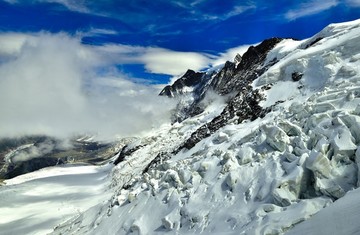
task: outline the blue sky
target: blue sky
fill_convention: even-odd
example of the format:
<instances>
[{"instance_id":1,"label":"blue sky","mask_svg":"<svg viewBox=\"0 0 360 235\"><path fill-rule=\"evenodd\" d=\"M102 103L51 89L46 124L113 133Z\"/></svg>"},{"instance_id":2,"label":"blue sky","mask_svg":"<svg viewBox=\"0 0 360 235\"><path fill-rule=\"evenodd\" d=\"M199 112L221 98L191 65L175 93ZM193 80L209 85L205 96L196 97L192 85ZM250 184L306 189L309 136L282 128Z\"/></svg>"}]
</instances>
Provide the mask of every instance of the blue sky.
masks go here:
<instances>
[{"instance_id":1,"label":"blue sky","mask_svg":"<svg viewBox=\"0 0 360 235\"><path fill-rule=\"evenodd\" d=\"M311 36L330 23L353 20L360 17L360 0L349 0L341 1L337 0L307 1L283 0L271 1L265 0L241 1L229 0L225 1L213 0L155 0L151 1L143 0L104 0L100 1L90 0L0 0L0 29L1 33L14 32L28 34L42 32L58 33L65 32L73 36L80 37L83 44L95 46L116 45L127 47L126 58L117 60L116 67L130 78L144 79L156 83L167 83L172 76L180 75L187 65L193 69L201 69L213 65L212 61L224 56L229 49L243 45L256 43L270 37L288 37L302 39ZM198 55L197 59L181 65L175 69L168 69L169 63L161 64L164 59L159 57L165 51L165 57L171 56L172 52L179 56L179 60L184 60L191 55ZM154 48L158 50L149 54L148 58L137 59ZM158 60L159 65L149 62L155 53L154 60ZM195 54L187 54L182 52L190 52ZM165 71L160 71L163 65ZM121 50L119 54L125 54Z\"/></svg>"}]
</instances>

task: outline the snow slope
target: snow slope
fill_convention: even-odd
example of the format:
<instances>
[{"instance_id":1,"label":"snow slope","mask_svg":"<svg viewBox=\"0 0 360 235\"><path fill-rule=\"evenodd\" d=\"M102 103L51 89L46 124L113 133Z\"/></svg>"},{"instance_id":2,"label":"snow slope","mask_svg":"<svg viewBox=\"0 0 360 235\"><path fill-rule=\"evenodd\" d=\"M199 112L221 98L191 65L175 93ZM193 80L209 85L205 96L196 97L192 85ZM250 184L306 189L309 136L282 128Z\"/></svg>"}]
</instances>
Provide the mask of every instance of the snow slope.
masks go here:
<instances>
[{"instance_id":1,"label":"snow slope","mask_svg":"<svg viewBox=\"0 0 360 235\"><path fill-rule=\"evenodd\" d=\"M108 188L108 181L107 176L112 166L108 165L99 167L95 166L74 166L52 167L27 174L5 181L6 185L0 187L0 196L1 200L0 207L0 234L14 235L23 234L46 234L52 231L61 222L74 216L82 213L89 208L100 203L108 198L111 194Z\"/></svg>"},{"instance_id":2,"label":"snow slope","mask_svg":"<svg viewBox=\"0 0 360 235\"><path fill-rule=\"evenodd\" d=\"M239 124L235 121L218 129L189 149L180 148L193 132L219 115L225 106L223 102L214 100L202 113L178 123L164 126L127 146L130 151L111 171L110 176L97 184L102 191L107 183L111 183L107 196L101 197L102 201L83 212L61 222L56 220L57 227L51 234L263 234L352 234L360 230L354 220L358 214L356 205L359 192L360 142L360 43L360 20L351 22L330 25L313 37L299 42L288 39L281 41L269 53L264 64L272 64L267 71L252 83L252 87L261 91L266 98L260 105L271 110L266 116L253 121L247 120ZM0 188L0 193L6 193L12 185ZM6 218L11 210L2 212L1 218ZM16 187L29 187L31 180ZM9 228L13 225L9 221L1 225ZM293 74L301 74L300 79L293 80ZM96 177L96 173L86 179L92 182ZM341 210L341 220L333 216ZM33 222L24 220L25 225L30 226ZM58 181L67 178L59 175ZM348 220L342 219L348 216L354 217ZM43 213L41 206L37 214ZM32 227L35 234L37 227Z\"/></svg>"},{"instance_id":3,"label":"snow slope","mask_svg":"<svg viewBox=\"0 0 360 235\"><path fill-rule=\"evenodd\" d=\"M360 188L355 190L351 191L337 201L329 207L325 208L308 220L302 223L297 226L287 234L299 235L304 234L325 234L329 235L348 234L358 234L360 230L359 218L360 214Z\"/></svg>"}]
</instances>

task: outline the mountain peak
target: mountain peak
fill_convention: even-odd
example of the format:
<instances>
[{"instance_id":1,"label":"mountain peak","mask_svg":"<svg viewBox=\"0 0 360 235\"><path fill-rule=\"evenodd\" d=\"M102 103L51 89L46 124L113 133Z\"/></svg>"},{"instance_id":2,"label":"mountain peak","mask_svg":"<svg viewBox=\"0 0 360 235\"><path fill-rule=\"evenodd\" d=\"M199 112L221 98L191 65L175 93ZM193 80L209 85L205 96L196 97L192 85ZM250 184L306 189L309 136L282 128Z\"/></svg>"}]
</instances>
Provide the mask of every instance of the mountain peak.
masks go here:
<instances>
[{"instance_id":1,"label":"mountain peak","mask_svg":"<svg viewBox=\"0 0 360 235\"><path fill-rule=\"evenodd\" d=\"M177 96L185 93L192 90L193 88L201 82L201 79L205 73L201 72L196 72L190 69L188 69L185 74L178 79L171 85L167 85L167 86L163 88L159 95L162 96L175 97Z\"/></svg>"}]
</instances>

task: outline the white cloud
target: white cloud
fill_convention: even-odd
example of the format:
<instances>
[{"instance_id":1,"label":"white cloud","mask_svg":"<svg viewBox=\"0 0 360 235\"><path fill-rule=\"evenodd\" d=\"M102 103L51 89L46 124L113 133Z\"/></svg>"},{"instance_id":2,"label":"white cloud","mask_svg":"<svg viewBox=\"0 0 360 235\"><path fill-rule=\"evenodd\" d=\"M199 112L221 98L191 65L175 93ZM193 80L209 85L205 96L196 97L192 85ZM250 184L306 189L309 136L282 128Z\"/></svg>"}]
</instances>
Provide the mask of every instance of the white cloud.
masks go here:
<instances>
[{"instance_id":1,"label":"white cloud","mask_svg":"<svg viewBox=\"0 0 360 235\"><path fill-rule=\"evenodd\" d=\"M95 48L101 54L108 59L111 59L113 63L131 64L135 63L144 64L145 68L151 73L164 74L173 76L173 80L183 74L189 69L197 71L212 67L218 66L225 63L227 61L232 61L238 53L241 55L246 52L250 45L242 45L237 47L231 48L217 56L204 53L190 52L182 52L156 47L146 47L115 44L110 44Z\"/></svg>"},{"instance_id":2,"label":"white cloud","mask_svg":"<svg viewBox=\"0 0 360 235\"><path fill-rule=\"evenodd\" d=\"M222 16L222 19L227 19L232 17L235 16L239 15L249 10L257 8L256 7L255 5L251 5L247 6L237 5L239 6L234 6L232 10Z\"/></svg>"},{"instance_id":3,"label":"white cloud","mask_svg":"<svg viewBox=\"0 0 360 235\"><path fill-rule=\"evenodd\" d=\"M79 31L77 34L82 37L89 37L103 35L117 35L118 33L117 31L109 29L95 28L91 28L90 30L86 31Z\"/></svg>"},{"instance_id":4,"label":"white cloud","mask_svg":"<svg viewBox=\"0 0 360 235\"><path fill-rule=\"evenodd\" d=\"M155 73L159 73L173 75L179 75L183 73L188 69L199 70L204 68L208 66L211 61L211 56L204 54L192 52L180 52L159 48L148 48L144 54L141 58L145 65L146 69L150 72Z\"/></svg>"},{"instance_id":5,"label":"white cloud","mask_svg":"<svg viewBox=\"0 0 360 235\"><path fill-rule=\"evenodd\" d=\"M239 5L233 4L232 8L226 12L220 13L208 13L206 3L209 0L203 0L187 1L189 2L176 0L174 1L170 1L170 3L176 6L186 10L193 15L192 20L220 21L229 19L230 18L241 14L247 11L252 9L256 9L257 7L253 2L245 4Z\"/></svg>"},{"instance_id":6,"label":"white cloud","mask_svg":"<svg viewBox=\"0 0 360 235\"><path fill-rule=\"evenodd\" d=\"M20 52L21 48L27 40L28 40L33 36L16 33L5 33L7 34L2 34L0 37L0 56L7 56L5 55L11 56Z\"/></svg>"},{"instance_id":7,"label":"white cloud","mask_svg":"<svg viewBox=\"0 0 360 235\"><path fill-rule=\"evenodd\" d=\"M346 0L345 3L347 5L351 7L360 7L360 0Z\"/></svg>"},{"instance_id":8,"label":"white cloud","mask_svg":"<svg viewBox=\"0 0 360 235\"><path fill-rule=\"evenodd\" d=\"M92 47L82 45L79 39L70 37L64 34L53 35L44 33L29 36L14 34L14 38L21 39L17 43L11 44L9 48L2 48L2 52L14 52L11 58L3 57L4 53L0 54L1 61L0 66L0 124L1 136L15 136L27 134L45 134L64 137L74 134L85 133L97 134L99 138L105 139L112 138L116 135L125 136L138 134L168 120L169 116L169 111L172 107L169 100L157 96L158 90L150 86L136 84L127 79L124 75L107 68L111 68L111 59L107 60ZM12 34L0 35L0 40L11 39Z\"/></svg>"},{"instance_id":9,"label":"white cloud","mask_svg":"<svg viewBox=\"0 0 360 235\"><path fill-rule=\"evenodd\" d=\"M30 134L45 134L62 137L82 133L97 134L99 138L105 139L112 138L117 135L122 136L136 135L145 130L149 130L169 120L170 111L173 106L173 101L157 95L161 86L155 87L135 82L117 70L115 65L129 63L143 64L149 72L167 74L177 76L181 75L188 69L198 70L223 63L227 60L233 60L236 54L245 52L248 46L242 46L230 49L218 56L193 52L181 52L155 47L146 47L114 44L99 46L82 45L80 37L72 37L63 33L56 34L42 33L33 34L3 33L0 37L0 137Z\"/></svg>"},{"instance_id":10,"label":"white cloud","mask_svg":"<svg viewBox=\"0 0 360 235\"><path fill-rule=\"evenodd\" d=\"M222 53L221 53L217 56L211 56L211 60L207 66L208 67L211 69L217 69L222 67L226 62L226 61L230 61L233 62L236 55L239 54L242 56L248 49L250 46L254 46L258 44L250 44L248 45L243 45L231 48ZM174 76L170 79L169 84L172 84L183 75L186 71L187 70L182 70L184 71L180 74L176 76Z\"/></svg>"},{"instance_id":11,"label":"white cloud","mask_svg":"<svg viewBox=\"0 0 360 235\"><path fill-rule=\"evenodd\" d=\"M201 14L200 18L204 20L208 20L213 21L211 20L218 21L223 21L233 17L241 14L249 10L254 9L257 7L254 5L235 5L231 10L225 13L221 14ZM193 14L198 14L200 13L192 9Z\"/></svg>"},{"instance_id":12,"label":"white cloud","mask_svg":"<svg viewBox=\"0 0 360 235\"><path fill-rule=\"evenodd\" d=\"M235 56L240 53L241 57L248 49L251 45L243 45L229 49L223 53L220 53L219 57L212 61L212 64L211 62L212 67L218 66L223 64L227 61L234 61ZM251 44L254 46L257 44Z\"/></svg>"},{"instance_id":13,"label":"white cloud","mask_svg":"<svg viewBox=\"0 0 360 235\"><path fill-rule=\"evenodd\" d=\"M85 5L85 0L33 0L35 3L35 1L39 2L43 2L58 3L63 5L69 9L70 10L80 12L88 13L89 11L89 10Z\"/></svg>"},{"instance_id":14,"label":"white cloud","mask_svg":"<svg viewBox=\"0 0 360 235\"><path fill-rule=\"evenodd\" d=\"M288 20L296 20L296 19L316 14L329 9L338 5L340 1L336 0L329 0L319 1L313 0L308 2L300 4L298 9L290 10L285 14L285 18Z\"/></svg>"},{"instance_id":15,"label":"white cloud","mask_svg":"<svg viewBox=\"0 0 360 235\"><path fill-rule=\"evenodd\" d=\"M86 13L88 13L90 12L88 8L87 8L85 4L85 0L3 0L11 4L31 3L39 3L44 2L53 3L57 3L62 5L69 9L69 10L74 11Z\"/></svg>"},{"instance_id":16,"label":"white cloud","mask_svg":"<svg viewBox=\"0 0 360 235\"><path fill-rule=\"evenodd\" d=\"M208 66L214 58L214 56L203 53L174 51L167 49L155 47L146 47L115 44L109 45L109 44L97 48L97 50L113 60L114 62L126 64L134 64L132 63L144 64L145 68L151 73L164 74L176 76L181 74L188 69L199 70L208 67Z\"/></svg>"}]
</instances>

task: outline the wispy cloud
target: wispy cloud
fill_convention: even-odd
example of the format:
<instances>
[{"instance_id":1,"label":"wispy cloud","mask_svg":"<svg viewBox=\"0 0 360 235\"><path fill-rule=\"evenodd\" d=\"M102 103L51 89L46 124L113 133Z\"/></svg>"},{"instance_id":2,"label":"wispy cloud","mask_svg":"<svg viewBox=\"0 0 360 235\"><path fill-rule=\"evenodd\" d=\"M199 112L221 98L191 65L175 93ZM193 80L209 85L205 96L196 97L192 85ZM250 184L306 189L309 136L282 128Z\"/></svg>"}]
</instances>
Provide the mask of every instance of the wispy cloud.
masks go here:
<instances>
[{"instance_id":1,"label":"wispy cloud","mask_svg":"<svg viewBox=\"0 0 360 235\"><path fill-rule=\"evenodd\" d=\"M87 13L91 11L86 7L85 0L34 0L32 1L45 2L49 2L58 3L63 5L69 9L69 10L81 12Z\"/></svg>"},{"instance_id":2,"label":"wispy cloud","mask_svg":"<svg viewBox=\"0 0 360 235\"><path fill-rule=\"evenodd\" d=\"M249 10L256 9L256 5L245 5L247 6L240 5L236 5L238 6L234 6L233 9L222 16L220 18L224 20L241 14Z\"/></svg>"},{"instance_id":3,"label":"wispy cloud","mask_svg":"<svg viewBox=\"0 0 360 235\"><path fill-rule=\"evenodd\" d=\"M57 3L63 6L70 11L84 13L99 17L105 17L116 21L132 32L139 32L163 37L171 35L177 35L183 33L187 33L187 30L190 26L192 34L195 30L202 31L206 26L235 17L256 8L256 4L252 1L247 1L244 3L229 2L221 5L215 1L203 0L188 1L174 0L161 0L157 2L150 1L146 5L137 0L124 2L112 1L61 0L4 0L10 3L15 4ZM197 25L202 27L193 27Z\"/></svg>"},{"instance_id":4,"label":"wispy cloud","mask_svg":"<svg viewBox=\"0 0 360 235\"><path fill-rule=\"evenodd\" d=\"M62 5L69 9L69 10L74 11L86 13L88 13L91 11L86 7L85 0L3 0L6 2L13 4L32 3L42 3L46 2L51 3L57 3Z\"/></svg>"},{"instance_id":5,"label":"wispy cloud","mask_svg":"<svg viewBox=\"0 0 360 235\"><path fill-rule=\"evenodd\" d=\"M351 7L360 7L360 0L346 0L345 3L347 5Z\"/></svg>"},{"instance_id":6,"label":"wispy cloud","mask_svg":"<svg viewBox=\"0 0 360 235\"><path fill-rule=\"evenodd\" d=\"M220 53L218 57L211 62L212 67L218 66L223 64L227 61L234 61L235 56L240 53L241 57L248 49L251 46L250 44L248 45L243 45L232 48L229 49L222 53ZM252 44L252 45L256 45L257 44Z\"/></svg>"},{"instance_id":7,"label":"wispy cloud","mask_svg":"<svg viewBox=\"0 0 360 235\"><path fill-rule=\"evenodd\" d=\"M144 62L147 70L153 73L160 73L172 75L178 75L182 73L188 69L199 70L207 67L211 60L210 56L205 54L192 52L178 52L165 49L157 48L151 48L140 58Z\"/></svg>"},{"instance_id":8,"label":"wispy cloud","mask_svg":"<svg viewBox=\"0 0 360 235\"><path fill-rule=\"evenodd\" d=\"M118 33L117 31L109 29L95 28L91 28L90 30L83 32L85 31L78 32L78 35L83 37L86 36L90 37L102 35L117 35Z\"/></svg>"},{"instance_id":9,"label":"wispy cloud","mask_svg":"<svg viewBox=\"0 0 360 235\"><path fill-rule=\"evenodd\" d=\"M181 74L188 69L199 70L207 67L214 58L214 56L203 53L175 51L163 48L153 47L146 47L115 44L110 44L95 48L101 54L117 63L128 64L143 64L147 70L151 73L164 74L176 76Z\"/></svg>"},{"instance_id":10,"label":"wispy cloud","mask_svg":"<svg viewBox=\"0 0 360 235\"><path fill-rule=\"evenodd\" d=\"M255 6L257 5L234 5L232 9L224 13L210 13L206 11L206 8L202 9L191 9L190 13L191 12L194 18L198 20L213 21L223 21L242 14L250 10L258 8Z\"/></svg>"},{"instance_id":11,"label":"wispy cloud","mask_svg":"<svg viewBox=\"0 0 360 235\"><path fill-rule=\"evenodd\" d=\"M329 9L338 5L340 1L336 0L327 0L321 1L313 0L301 4L295 9L290 10L284 14L286 19L291 21L300 18L320 13L321 12Z\"/></svg>"}]
</instances>

